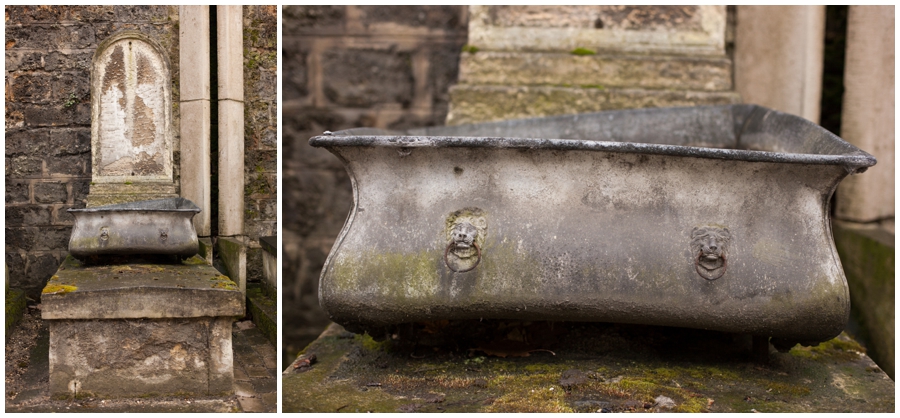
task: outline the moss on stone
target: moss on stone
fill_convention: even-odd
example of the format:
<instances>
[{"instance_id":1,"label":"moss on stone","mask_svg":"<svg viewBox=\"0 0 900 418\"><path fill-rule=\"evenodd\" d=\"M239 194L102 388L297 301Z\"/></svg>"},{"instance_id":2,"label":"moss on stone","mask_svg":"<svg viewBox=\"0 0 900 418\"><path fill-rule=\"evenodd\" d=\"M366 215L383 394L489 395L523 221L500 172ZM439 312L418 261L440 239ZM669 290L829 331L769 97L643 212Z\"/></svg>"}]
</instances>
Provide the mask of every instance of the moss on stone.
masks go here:
<instances>
[{"instance_id":1,"label":"moss on stone","mask_svg":"<svg viewBox=\"0 0 900 418\"><path fill-rule=\"evenodd\" d=\"M78 289L76 286L67 285L63 285L49 284L42 289L42 294L62 294L72 292Z\"/></svg>"},{"instance_id":2,"label":"moss on stone","mask_svg":"<svg viewBox=\"0 0 900 418\"><path fill-rule=\"evenodd\" d=\"M596 55L596 51L589 49L581 47L578 47L569 52L571 53L571 54L579 56Z\"/></svg>"}]
</instances>

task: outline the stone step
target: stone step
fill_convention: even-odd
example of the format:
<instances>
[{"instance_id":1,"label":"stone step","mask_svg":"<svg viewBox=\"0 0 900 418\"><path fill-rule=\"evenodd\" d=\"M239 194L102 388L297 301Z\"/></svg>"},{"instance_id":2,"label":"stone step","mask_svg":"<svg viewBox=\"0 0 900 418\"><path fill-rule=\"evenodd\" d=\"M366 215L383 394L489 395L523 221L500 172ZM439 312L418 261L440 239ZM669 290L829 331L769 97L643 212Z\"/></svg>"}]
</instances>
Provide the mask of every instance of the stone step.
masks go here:
<instances>
[{"instance_id":1,"label":"stone step","mask_svg":"<svg viewBox=\"0 0 900 418\"><path fill-rule=\"evenodd\" d=\"M249 283L247 289L247 309L252 317L252 321L262 333L273 345L277 345L277 300L272 295L268 294L262 285L255 283Z\"/></svg>"},{"instance_id":2,"label":"stone step","mask_svg":"<svg viewBox=\"0 0 900 418\"><path fill-rule=\"evenodd\" d=\"M635 88L593 88L534 86L522 86L458 85L450 88L451 104L446 123L450 125L457 125L501 120L596 112L610 110L655 107L667 107L709 105L719 105L740 103L740 96L736 92L728 91L716 92L688 90L655 90Z\"/></svg>"},{"instance_id":3,"label":"stone step","mask_svg":"<svg viewBox=\"0 0 900 418\"><path fill-rule=\"evenodd\" d=\"M460 64L460 84L485 85L539 86L543 85L573 87L586 86L611 88L616 87L710 91L726 91L732 89L732 61L724 56L715 57L672 55L644 55L630 54L574 55L570 53L534 53L486 51L462 54Z\"/></svg>"}]
</instances>

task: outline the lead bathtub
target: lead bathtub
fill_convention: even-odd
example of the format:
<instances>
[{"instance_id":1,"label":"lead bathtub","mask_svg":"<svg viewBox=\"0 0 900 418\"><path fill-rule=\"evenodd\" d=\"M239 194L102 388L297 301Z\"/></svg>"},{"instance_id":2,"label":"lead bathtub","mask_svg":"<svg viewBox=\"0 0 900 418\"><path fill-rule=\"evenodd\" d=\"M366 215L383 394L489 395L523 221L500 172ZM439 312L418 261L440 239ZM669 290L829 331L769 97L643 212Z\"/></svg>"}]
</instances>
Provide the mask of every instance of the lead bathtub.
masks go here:
<instances>
[{"instance_id":1,"label":"lead bathtub","mask_svg":"<svg viewBox=\"0 0 900 418\"><path fill-rule=\"evenodd\" d=\"M323 269L319 287L319 302L333 320L354 331L382 329L398 324L441 319L502 319L596 321L685 327L768 336L790 342L816 343L837 336L846 324L850 309L847 283L832 238L828 202L841 179L875 164L875 158L802 118L751 105L618 111L418 130L403 133L351 130L312 137L310 145L327 148L344 163L352 182L354 205Z\"/></svg>"}]
</instances>

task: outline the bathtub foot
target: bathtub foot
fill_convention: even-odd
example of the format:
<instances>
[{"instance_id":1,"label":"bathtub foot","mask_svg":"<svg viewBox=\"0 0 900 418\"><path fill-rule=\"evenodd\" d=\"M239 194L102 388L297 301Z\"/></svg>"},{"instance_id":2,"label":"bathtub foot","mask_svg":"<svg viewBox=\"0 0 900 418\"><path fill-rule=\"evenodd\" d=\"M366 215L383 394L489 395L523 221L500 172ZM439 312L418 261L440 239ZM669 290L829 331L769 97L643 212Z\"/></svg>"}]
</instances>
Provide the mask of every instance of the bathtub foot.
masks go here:
<instances>
[{"instance_id":1,"label":"bathtub foot","mask_svg":"<svg viewBox=\"0 0 900 418\"><path fill-rule=\"evenodd\" d=\"M767 364L769 359L769 337L765 336L760 336L754 335L752 338L752 354L754 362L765 364Z\"/></svg>"}]
</instances>

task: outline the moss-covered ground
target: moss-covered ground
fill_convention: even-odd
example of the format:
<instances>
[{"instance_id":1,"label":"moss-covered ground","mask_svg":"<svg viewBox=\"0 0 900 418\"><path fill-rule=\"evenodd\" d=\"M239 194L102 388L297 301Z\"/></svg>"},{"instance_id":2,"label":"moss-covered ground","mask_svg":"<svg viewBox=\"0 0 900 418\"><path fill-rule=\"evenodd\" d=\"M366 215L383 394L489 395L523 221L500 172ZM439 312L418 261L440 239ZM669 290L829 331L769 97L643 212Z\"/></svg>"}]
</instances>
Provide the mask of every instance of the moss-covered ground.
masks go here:
<instances>
[{"instance_id":1,"label":"moss-covered ground","mask_svg":"<svg viewBox=\"0 0 900 418\"><path fill-rule=\"evenodd\" d=\"M317 355L312 367L295 369L291 365L283 376L283 412L632 412L861 412L894 410L894 383L866 356L860 346L844 335L815 347L796 346L786 354L770 349L768 362L753 361L751 337L687 329L613 324L583 324L511 321L478 321L451 324L447 321L403 326L379 342L367 335L353 334L334 324L300 354Z\"/></svg>"}]
</instances>

